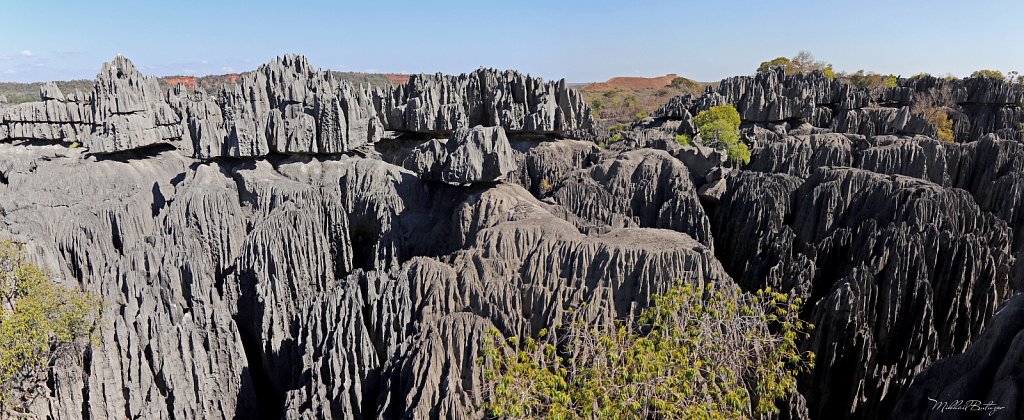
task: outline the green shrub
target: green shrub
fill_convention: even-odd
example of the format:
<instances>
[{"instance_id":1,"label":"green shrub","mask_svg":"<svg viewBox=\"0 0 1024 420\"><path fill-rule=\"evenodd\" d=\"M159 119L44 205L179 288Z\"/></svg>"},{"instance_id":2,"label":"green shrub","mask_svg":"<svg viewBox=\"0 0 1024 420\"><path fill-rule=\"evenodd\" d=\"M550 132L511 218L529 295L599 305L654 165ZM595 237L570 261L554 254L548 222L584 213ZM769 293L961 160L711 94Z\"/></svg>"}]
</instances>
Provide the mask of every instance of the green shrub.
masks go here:
<instances>
[{"instance_id":1,"label":"green shrub","mask_svg":"<svg viewBox=\"0 0 1024 420\"><path fill-rule=\"evenodd\" d=\"M554 187L552 183L546 178L542 178L539 183L538 188L540 195L545 196L552 191Z\"/></svg>"},{"instance_id":2,"label":"green shrub","mask_svg":"<svg viewBox=\"0 0 1024 420\"><path fill-rule=\"evenodd\" d=\"M812 368L815 355L798 351L797 343L812 327L798 318L801 300L768 289L751 296L735 288L697 287L679 284L653 299L653 304L635 318L616 322L615 328L597 328L580 322L559 330L560 340L542 330L537 338L505 338L495 328L488 332L479 361L484 367L484 409L489 416L508 418L689 418L712 419L765 418L779 412L776 402L795 393L797 375Z\"/></svg>"},{"instance_id":3,"label":"green shrub","mask_svg":"<svg viewBox=\"0 0 1024 420\"><path fill-rule=\"evenodd\" d=\"M84 293L62 287L50 281L46 273L36 265L26 261L20 245L7 241L0 241L0 303L3 311L0 315L0 410L23 410L32 402L47 379L49 370L52 366L79 351L88 343L99 312L99 301Z\"/></svg>"},{"instance_id":4,"label":"green shrub","mask_svg":"<svg viewBox=\"0 0 1024 420\"><path fill-rule=\"evenodd\" d=\"M933 88L925 92L915 93L911 105L911 112L915 115L919 116L936 128L937 136L940 140L947 142L954 142L953 122L948 116L948 110L955 105L950 86L939 87Z\"/></svg>"},{"instance_id":5,"label":"green shrub","mask_svg":"<svg viewBox=\"0 0 1024 420\"><path fill-rule=\"evenodd\" d=\"M831 64L829 64L821 70L823 71L823 72L826 77L830 79L835 79L836 77L836 73L835 73Z\"/></svg>"},{"instance_id":6,"label":"green shrub","mask_svg":"<svg viewBox=\"0 0 1024 420\"><path fill-rule=\"evenodd\" d=\"M606 140L605 144L611 144L622 140L622 134L620 133L616 133Z\"/></svg>"},{"instance_id":7,"label":"green shrub","mask_svg":"<svg viewBox=\"0 0 1024 420\"><path fill-rule=\"evenodd\" d=\"M937 114L931 122L936 126L939 140L949 143L953 143L954 141L953 121L943 112L938 114Z\"/></svg>"},{"instance_id":8,"label":"green shrub","mask_svg":"<svg viewBox=\"0 0 1024 420\"><path fill-rule=\"evenodd\" d=\"M645 112L640 112L635 114L635 121L641 121L649 117L649 115Z\"/></svg>"},{"instance_id":9,"label":"green shrub","mask_svg":"<svg viewBox=\"0 0 1024 420\"><path fill-rule=\"evenodd\" d=\"M762 62L759 66L757 70L758 72L762 72L767 70L774 66L785 66L788 73L792 67L791 60L786 57L778 57L768 61Z\"/></svg>"},{"instance_id":10,"label":"green shrub","mask_svg":"<svg viewBox=\"0 0 1024 420\"><path fill-rule=\"evenodd\" d=\"M976 71L971 74L971 78L991 78L1001 80L1005 80L1005 77L1001 71L995 70L986 69L982 69Z\"/></svg>"},{"instance_id":11,"label":"green shrub","mask_svg":"<svg viewBox=\"0 0 1024 420\"><path fill-rule=\"evenodd\" d=\"M681 145L684 146L688 146L692 145L692 140L691 136L684 134L680 134L675 136L676 141Z\"/></svg>"},{"instance_id":12,"label":"green shrub","mask_svg":"<svg viewBox=\"0 0 1024 420\"><path fill-rule=\"evenodd\" d=\"M872 72L866 72L863 70L859 70L856 72L845 77L854 86L867 89L877 89L885 87L894 87L898 86L898 78L894 75L884 75Z\"/></svg>"},{"instance_id":13,"label":"green shrub","mask_svg":"<svg viewBox=\"0 0 1024 420\"><path fill-rule=\"evenodd\" d=\"M770 67L779 65L784 66L786 74L809 73L818 70L822 71L826 77L835 79L836 75L833 69L832 65L816 59L813 54L807 51L800 51L793 58L780 57L760 63L757 72L762 72L769 69Z\"/></svg>"},{"instance_id":14,"label":"green shrub","mask_svg":"<svg viewBox=\"0 0 1024 420\"><path fill-rule=\"evenodd\" d=\"M739 139L739 126L741 121L738 113L732 105L720 105L700 112L695 116L694 121L697 126L702 140L706 145L726 151L731 161L735 164L747 164L750 160L750 152L746 144Z\"/></svg>"},{"instance_id":15,"label":"green shrub","mask_svg":"<svg viewBox=\"0 0 1024 420\"><path fill-rule=\"evenodd\" d=\"M590 106L591 104L591 110L594 118L600 118L601 111L605 109L605 103L599 98L591 101Z\"/></svg>"}]
</instances>

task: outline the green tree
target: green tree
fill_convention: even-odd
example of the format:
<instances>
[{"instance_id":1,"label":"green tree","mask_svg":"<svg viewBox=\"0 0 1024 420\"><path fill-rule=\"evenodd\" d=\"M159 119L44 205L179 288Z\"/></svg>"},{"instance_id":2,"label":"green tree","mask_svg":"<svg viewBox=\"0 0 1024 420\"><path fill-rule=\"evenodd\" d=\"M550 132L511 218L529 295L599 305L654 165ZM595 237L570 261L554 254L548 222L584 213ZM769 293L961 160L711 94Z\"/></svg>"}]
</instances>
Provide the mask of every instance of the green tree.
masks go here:
<instances>
[{"instance_id":1,"label":"green tree","mask_svg":"<svg viewBox=\"0 0 1024 420\"><path fill-rule=\"evenodd\" d=\"M768 61L762 62L759 66L757 71L761 72L765 71L774 66L785 66L787 73L793 69L790 58L785 57L778 57Z\"/></svg>"},{"instance_id":2,"label":"green tree","mask_svg":"<svg viewBox=\"0 0 1024 420\"><path fill-rule=\"evenodd\" d=\"M542 330L537 338L506 338L492 329L485 340L480 361L484 366L485 389L484 408L488 415L504 418L685 418L718 419L763 418L779 412L776 402L795 393L797 375L812 368L815 355L798 351L797 343L812 327L797 317L802 300L767 289L750 295L732 287L697 287L687 284L672 286L666 293L654 297L653 304L635 318L617 322L613 328L599 328L578 323L559 330L560 340Z\"/></svg>"},{"instance_id":3,"label":"green tree","mask_svg":"<svg viewBox=\"0 0 1024 420\"><path fill-rule=\"evenodd\" d=\"M971 74L971 78L991 78L1001 80L1006 80L1002 72L997 70L982 69L976 71Z\"/></svg>"},{"instance_id":4,"label":"green tree","mask_svg":"<svg viewBox=\"0 0 1024 420\"><path fill-rule=\"evenodd\" d=\"M938 139L950 143L954 142L954 137L953 122L948 115L948 111L955 106L951 88L948 86L935 87L925 92L915 93L911 103L911 112L925 120L935 128Z\"/></svg>"},{"instance_id":5,"label":"green tree","mask_svg":"<svg viewBox=\"0 0 1024 420\"><path fill-rule=\"evenodd\" d=\"M707 145L726 151L731 161L738 165L749 163L751 155L748 146L740 140L739 135L740 118L736 109L731 105L720 105L700 112L695 116L694 121L698 128L702 141Z\"/></svg>"},{"instance_id":6,"label":"green tree","mask_svg":"<svg viewBox=\"0 0 1024 420\"><path fill-rule=\"evenodd\" d=\"M813 54L807 51L800 51L793 58L780 57L767 61L761 63L758 68L758 72L765 71L774 66L783 65L787 74L808 73L818 70L822 71L827 78L835 78L836 75L833 69L832 65L816 59Z\"/></svg>"},{"instance_id":7,"label":"green tree","mask_svg":"<svg viewBox=\"0 0 1024 420\"><path fill-rule=\"evenodd\" d=\"M87 294L60 286L52 282L44 270L26 260L21 245L8 241L0 241L0 330L0 411L24 411L37 396L41 386L46 382L49 371L55 364L66 360L89 344L99 311L99 302Z\"/></svg>"},{"instance_id":8,"label":"green tree","mask_svg":"<svg viewBox=\"0 0 1024 420\"><path fill-rule=\"evenodd\" d=\"M858 71L844 77L852 84L860 88L869 89L879 89L885 87L898 87L898 78L894 75L884 75L873 72L866 72L863 70L858 70Z\"/></svg>"}]
</instances>

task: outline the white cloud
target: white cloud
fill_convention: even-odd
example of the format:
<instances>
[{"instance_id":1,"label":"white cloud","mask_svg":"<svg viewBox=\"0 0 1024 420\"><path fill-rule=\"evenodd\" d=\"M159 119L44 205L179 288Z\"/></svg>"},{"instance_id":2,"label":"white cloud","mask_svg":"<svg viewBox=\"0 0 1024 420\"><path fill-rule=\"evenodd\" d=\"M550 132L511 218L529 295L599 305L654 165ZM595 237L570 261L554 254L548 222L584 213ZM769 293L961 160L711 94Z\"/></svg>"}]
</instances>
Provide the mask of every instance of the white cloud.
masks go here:
<instances>
[{"instance_id":1,"label":"white cloud","mask_svg":"<svg viewBox=\"0 0 1024 420\"><path fill-rule=\"evenodd\" d=\"M4 69L4 74L16 74L17 72L16 70L12 69L6 69L5 71Z\"/></svg>"},{"instance_id":2,"label":"white cloud","mask_svg":"<svg viewBox=\"0 0 1024 420\"><path fill-rule=\"evenodd\" d=\"M234 71L233 67L229 66L226 66L221 68L221 70L225 72L234 72Z\"/></svg>"},{"instance_id":3,"label":"white cloud","mask_svg":"<svg viewBox=\"0 0 1024 420\"><path fill-rule=\"evenodd\" d=\"M30 50L24 50L20 52L20 55L24 57L30 57L34 55L32 51Z\"/></svg>"}]
</instances>

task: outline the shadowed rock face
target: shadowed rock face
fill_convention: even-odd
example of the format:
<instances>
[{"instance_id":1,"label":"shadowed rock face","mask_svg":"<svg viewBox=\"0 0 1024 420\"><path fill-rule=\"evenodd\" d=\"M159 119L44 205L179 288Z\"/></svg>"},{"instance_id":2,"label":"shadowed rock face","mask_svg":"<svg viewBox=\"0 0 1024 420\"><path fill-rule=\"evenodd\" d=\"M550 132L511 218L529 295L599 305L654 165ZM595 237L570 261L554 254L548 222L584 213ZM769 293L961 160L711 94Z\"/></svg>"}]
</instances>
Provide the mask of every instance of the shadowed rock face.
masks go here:
<instances>
[{"instance_id":1,"label":"shadowed rock face","mask_svg":"<svg viewBox=\"0 0 1024 420\"><path fill-rule=\"evenodd\" d=\"M433 140L416 147L409 155L404 163L405 167L418 173L426 179L438 180L455 185L462 185L483 182L491 182L504 179L513 168L513 151L502 127L485 128L478 126L471 129L465 128L457 129L446 142Z\"/></svg>"},{"instance_id":2,"label":"shadowed rock face","mask_svg":"<svg viewBox=\"0 0 1024 420\"><path fill-rule=\"evenodd\" d=\"M238 77L238 83L213 94L178 87L164 93L121 57L103 67L93 93L65 93L45 84L41 102L0 107L0 234L26 243L34 258L62 282L103 296L105 309L99 341L78 364L56 368L47 395L34 401L33 413L54 418L480 418L482 371L476 360L487 329L524 337L575 320L602 325L638 312L675 281L754 290L768 286L798 294L808 302L801 316L818 326L800 346L818 355L816 369L800 378L799 393L784 401L782 418L926 418L933 398L993 400L1006 407L1000 418L1019 418L1022 362L1018 289L1024 284L1024 150L1019 142L995 135L970 137L952 145L923 136L834 133L822 126L758 132L750 165L736 169L709 150L681 148L662 126L633 131L622 144L602 149L591 142L560 138L590 127L590 112L572 90L513 72L484 70L461 76L421 76L386 92L351 86L312 68L302 57L284 57ZM749 121L822 117L823 109L861 112L873 100L823 77L772 74L728 80L705 98L676 98L659 118L675 118L671 130L687 130L693 108L735 102ZM1019 99L1013 86L964 82L952 86L958 101L998 105ZM904 103L925 84L884 92L889 102ZM868 116L869 123L902 118L897 114Z\"/></svg>"}]
</instances>

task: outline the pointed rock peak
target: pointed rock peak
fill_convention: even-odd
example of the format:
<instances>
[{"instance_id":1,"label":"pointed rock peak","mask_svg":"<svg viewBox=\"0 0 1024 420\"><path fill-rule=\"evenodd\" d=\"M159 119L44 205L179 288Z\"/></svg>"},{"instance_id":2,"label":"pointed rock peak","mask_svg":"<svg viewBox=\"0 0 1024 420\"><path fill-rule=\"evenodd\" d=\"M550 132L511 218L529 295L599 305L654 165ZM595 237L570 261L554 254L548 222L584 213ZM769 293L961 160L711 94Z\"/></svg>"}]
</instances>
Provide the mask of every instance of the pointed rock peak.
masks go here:
<instances>
[{"instance_id":1,"label":"pointed rock peak","mask_svg":"<svg viewBox=\"0 0 1024 420\"><path fill-rule=\"evenodd\" d=\"M126 57L120 54L118 54L111 62L105 63L97 77L97 80L101 80L124 79L136 77L141 78L141 74L131 61Z\"/></svg>"},{"instance_id":2,"label":"pointed rock peak","mask_svg":"<svg viewBox=\"0 0 1024 420\"><path fill-rule=\"evenodd\" d=\"M288 71L304 75L309 75L314 73L314 69L305 56L293 54L288 54L276 58L271 62L261 66L261 70L278 71Z\"/></svg>"},{"instance_id":3,"label":"pointed rock peak","mask_svg":"<svg viewBox=\"0 0 1024 420\"><path fill-rule=\"evenodd\" d=\"M65 97L57 85L53 82L48 82L40 87L40 97L42 101L48 101L52 100L61 101L65 101Z\"/></svg>"}]
</instances>

